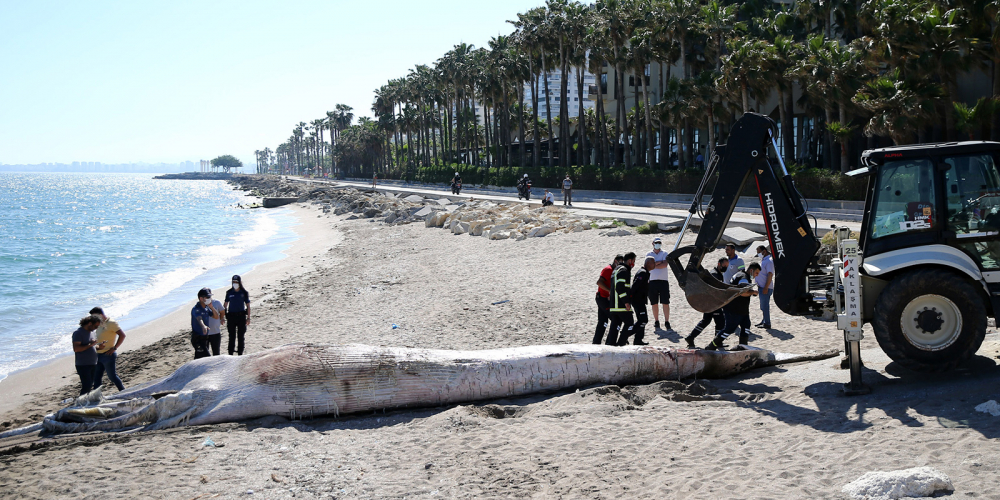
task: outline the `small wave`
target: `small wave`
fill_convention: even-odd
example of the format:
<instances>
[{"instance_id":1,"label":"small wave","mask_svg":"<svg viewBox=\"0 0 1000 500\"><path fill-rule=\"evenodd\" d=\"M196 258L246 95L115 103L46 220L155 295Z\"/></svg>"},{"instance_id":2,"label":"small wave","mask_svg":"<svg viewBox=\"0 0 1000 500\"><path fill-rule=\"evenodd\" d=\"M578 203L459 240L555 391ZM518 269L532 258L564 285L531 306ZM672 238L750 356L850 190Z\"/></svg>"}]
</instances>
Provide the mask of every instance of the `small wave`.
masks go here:
<instances>
[{"instance_id":1,"label":"small wave","mask_svg":"<svg viewBox=\"0 0 1000 500\"><path fill-rule=\"evenodd\" d=\"M241 232L233 236L230 242L224 244L201 247L194 252L195 259L181 267L153 276L147 285L139 289L111 293L112 302L106 308L109 315L120 318L139 307L166 296L183 285L192 281L212 270L228 265L241 256L270 240L280 229L278 222L273 217L263 216L256 219L252 228Z\"/></svg>"}]
</instances>

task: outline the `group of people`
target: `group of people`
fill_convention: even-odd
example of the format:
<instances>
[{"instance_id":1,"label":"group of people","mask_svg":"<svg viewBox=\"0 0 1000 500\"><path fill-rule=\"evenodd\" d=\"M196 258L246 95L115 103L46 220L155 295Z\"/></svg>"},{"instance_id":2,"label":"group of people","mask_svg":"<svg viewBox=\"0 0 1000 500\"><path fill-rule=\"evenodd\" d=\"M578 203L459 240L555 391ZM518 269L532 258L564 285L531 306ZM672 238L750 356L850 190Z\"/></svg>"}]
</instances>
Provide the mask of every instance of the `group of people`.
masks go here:
<instances>
[{"instance_id":1,"label":"group of people","mask_svg":"<svg viewBox=\"0 0 1000 500\"><path fill-rule=\"evenodd\" d=\"M598 322L592 343L619 346L627 345L631 337L633 345L647 345L643 338L648 321L647 300L651 307L654 318L654 329L660 330L660 310L662 310L663 330L672 331L669 320L670 309L669 268L666 251L662 249L662 240L658 237L653 239L653 250L646 254L639 269L631 276L638 258L634 252L616 256L611 264L603 268L596 283L598 288L595 298L598 308ZM768 247L762 244L756 248L760 263L745 264L736 252L735 245L730 243L725 246L726 257L719 259L710 274L721 283L747 288L733 300L718 310L706 313L690 334L684 338L688 348L696 348L695 339L714 321L715 332L714 339L704 348L710 350L724 349L724 341L735 333L741 345L749 344L750 315L749 308L752 296L758 296L763 319L755 327L767 329L771 328L769 309L774 283L774 266Z\"/></svg>"},{"instance_id":2,"label":"group of people","mask_svg":"<svg viewBox=\"0 0 1000 500\"><path fill-rule=\"evenodd\" d=\"M194 349L194 359L220 355L221 345L221 330L224 325L228 332L228 355L242 355L245 347L245 332L250 323L250 299L239 275L233 275L231 288L226 290L224 302L213 300L211 288L203 288L197 293L198 301L191 310L191 342Z\"/></svg>"},{"instance_id":3,"label":"group of people","mask_svg":"<svg viewBox=\"0 0 1000 500\"><path fill-rule=\"evenodd\" d=\"M73 350L75 355L76 370L81 381L81 395L101 387L105 373L119 391L124 390L124 385L116 371L117 352L126 337L125 333L116 322L108 317L100 307L95 307L90 310L88 315L79 321L79 327L72 335Z\"/></svg>"},{"instance_id":4,"label":"group of people","mask_svg":"<svg viewBox=\"0 0 1000 500\"><path fill-rule=\"evenodd\" d=\"M191 323L192 327L191 342L195 352L194 359L220 355L222 326L226 326L229 334L228 355L242 355L245 347L245 332L250 323L250 299L239 275L233 275L232 287L226 291L224 303L213 299L210 288L202 288L198 293L198 303L191 309ZM116 364L119 350L126 336L118 323L107 316L101 307L94 307L79 323L79 328L71 334L76 368L81 383L80 394L85 394L101 387L105 374L120 392L125 386L117 373Z\"/></svg>"}]
</instances>

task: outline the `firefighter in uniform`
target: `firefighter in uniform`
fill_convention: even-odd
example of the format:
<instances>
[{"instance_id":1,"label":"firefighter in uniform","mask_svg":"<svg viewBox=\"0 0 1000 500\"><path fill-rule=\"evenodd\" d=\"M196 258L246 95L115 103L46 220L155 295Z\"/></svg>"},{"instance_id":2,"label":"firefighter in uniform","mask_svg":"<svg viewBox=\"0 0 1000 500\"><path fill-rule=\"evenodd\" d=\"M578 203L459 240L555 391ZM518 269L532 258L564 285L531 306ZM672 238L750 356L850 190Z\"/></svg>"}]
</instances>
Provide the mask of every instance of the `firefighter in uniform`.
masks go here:
<instances>
[{"instance_id":1,"label":"firefighter in uniform","mask_svg":"<svg viewBox=\"0 0 1000 500\"><path fill-rule=\"evenodd\" d=\"M748 288L729 303L722 307L725 314L725 327L721 333L717 335L711 344L705 348L709 350L724 349L723 343L728 336L738 331L739 344L747 345L749 341L749 329L751 325L749 310L750 297L758 295L756 291ZM746 272L737 272L731 279L730 284L740 286L750 286L761 269L759 263L753 263L746 267Z\"/></svg>"},{"instance_id":2,"label":"firefighter in uniform","mask_svg":"<svg viewBox=\"0 0 1000 500\"><path fill-rule=\"evenodd\" d=\"M615 343L609 339L608 344L613 345L622 345L631 333L634 323L632 314L630 285L631 279L631 269L634 265L636 256L634 252L629 252L623 256L625 261L614 270L612 275L610 299L611 303L610 312L612 324L621 323L621 330L619 336L619 342Z\"/></svg>"},{"instance_id":3,"label":"firefighter in uniform","mask_svg":"<svg viewBox=\"0 0 1000 500\"><path fill-rule=\"evenodd\" d=\"M715 324L715 335L717 336L725 327L725 316L721 307L717 310L703 314L703 318L696 326L690 335L684 338L688 348L695 349L696 346L694 342L697 336L714 320ZM711 271L711 275L720 282L723 282L723 274L727 270L729 262L727 257L720 258L715 269Z\"/></svg>"},{"instance_id":4,"label":"firefighter in uniform","mask_svg":"<svg viewBox=\"0 0 1000 500\"><path fill-rule=\"evenodd\" d=\"M648 345L648 343L643 341L644 335L644 329L648 322L648 315L646 306L650 275L649 272L655 265L655 259L647 257L643 265L635 274L631 287L631 300L630 302L636 317L635 323L632 328L633 341L633 345ZM619 337L619 346L627 345L628 339L628 334Z\"/></svg>"}]
</instances>

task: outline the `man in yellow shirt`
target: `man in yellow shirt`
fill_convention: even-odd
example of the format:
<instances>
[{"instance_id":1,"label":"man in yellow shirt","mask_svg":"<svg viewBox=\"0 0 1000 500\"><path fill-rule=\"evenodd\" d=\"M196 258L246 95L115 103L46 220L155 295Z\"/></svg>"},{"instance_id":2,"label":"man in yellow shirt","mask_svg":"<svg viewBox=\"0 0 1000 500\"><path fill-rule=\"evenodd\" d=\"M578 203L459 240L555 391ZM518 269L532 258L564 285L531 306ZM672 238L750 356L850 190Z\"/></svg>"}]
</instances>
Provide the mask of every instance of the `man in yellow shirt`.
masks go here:
<instances>
[{"instance_id":1,"label":"man in yellow shirt","mask_svg":"<svg viewBox=\"0 0 1000 500\"><path fill-rule=\"evenodd\" d=\"M124 390L124 386L116 371L117 350L125 339L125 334L117 322L107 317L99 306L90 310L90 314L99 317L102 321L96 332L96 338L99 345L103 342L103 347L97 350L98 358L97 369L95 375L95 387L101 387L104 374L107 373L108 378L120 391Z\"/></svg>"}]
</instances>

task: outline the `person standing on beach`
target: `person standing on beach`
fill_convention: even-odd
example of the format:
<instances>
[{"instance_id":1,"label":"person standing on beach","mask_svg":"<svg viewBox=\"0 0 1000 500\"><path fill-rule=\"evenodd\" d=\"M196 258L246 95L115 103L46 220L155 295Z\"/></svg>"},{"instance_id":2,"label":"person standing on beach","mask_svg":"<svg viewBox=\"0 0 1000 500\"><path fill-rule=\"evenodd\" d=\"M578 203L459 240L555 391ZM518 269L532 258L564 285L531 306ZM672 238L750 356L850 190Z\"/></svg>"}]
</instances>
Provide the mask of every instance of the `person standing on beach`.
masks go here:
<instances>
[{"instance_id":1,"label":"person standing on beach","mask_svg":"<svg viewBox=\"0 0 1000 500\"><path fill-rule=\"evenodd\" d=\"M749 312L750 297L758 293L749 288L722 308L725 315L725 328L717 335L705 350L716 350L725 348L723 344L729 335L739 331L738 337L740 345L749 345L749 330L751 322ZM729 284L736 286L743 286L752 285L753 281L760 272L760 265L755 262L747 266L746 272L741 271L734 274Z\"/></svg>"},{"instance_id":2,"label":"person standing on beach","mask_svg":"<svg viewBox=\"0 0 1000 500\"><path fill-rule=\"evenodd\" d=\"M646 305L649 281L649 271L655 264L653 259L646 257L644 264L635 274L631 287L631 304L632 308L635 313L636 321L630 332L619 336L619 346L627 345L629 335L633 335L633 345L648 345L648 343L643 341L644 337L644 329L648 322L648 317Z\"/></svg>"},{"instance_id":3,"label":"person standing on beach","mask_svg":"<svg viewBox=\"0 0 1000 500\"><path fill-rule=\"evenodd\" d=\"M761 270L755 279L759 293L758 297L762 316L762 320L756 327L767 329L771 329L771 324L769 311L771 294L773 294L774 279L774 266L771 254L766 246L761 245L757 247L757 252L761 259L760 265Z\"/></svg>"},{"instance_id":4,"label":"person standing on beach","mask_svg":"<svg viewBox=\"0 0 1000 500\"><path fill-rule=\"evenodd\" d=\"M592 344L601 344L607 329L610 318L610 301L611 279L614 268L621 264L623 257L622 255L616 255L611 264L603 268L596 283L598 287L595 299L598 309L598 322ZM617 333L613 324L611 331L608 335L607 345L615 345L617 342Z\"/></svg>"},{"instance_id":5,"label":"person standing on beach","mask_svg":"<svg viewBox=\"0 0 1000 500\"><path fill-rule=\"evenodd\" d=\"M636 257L635 253L629 252L623 256L623 263L616 268L612 274L610 297L611 306L610 313L612 320L612 331L609 335L609 340L613 334L614 322L621 323L621 331L618 342L609 342L610 345L624 345L631 331L634 324L632 313L630 284L631 280L631 270L634 265Z\"/></svg>"},{"instance_id":6,"label":"person standing on beach","mask_svg":"<svg viewBox=\"0 0 1000 500\"><path fill-rule=\"evenodd\" d=\"M669 273L667 260L667 252L661 249L662 243L661 238L657 237L653 239L653 250L646 254L646 258L653 258L654 266L650 273L649 289L648 296L654 319L654 329L660 330L660 317L657 305L660 304L663 312L664 330L672 331L669 320L670 312L669 301L670 297L669 288Z\"/></svg>"},{"instance_id":7,"label":"person standing on beach","mask_svg":"<svg viewBox=\"0 0 1000 500\"><path fill-rule=\"evenodd\" d=\"M715 335L721 334L725 327L725 317L722 308L704 314L702 319L693 330L692 333L685 338L687 348L694 349L696 348L694 341L701 332L714 320L715 324ZM716 279L723 283L723 273L728 269L728 259L724 257L718 260L717 265L714 270L711 271L711 275Z\"/></svg>"},{"instance_id":8,"label":"person standing on beach","mask_svg":"<svg viewBox=\"0 0 1000 500\"><path fill-rule=\"evenodd\" d=\"M569 173L567 173L565 178L562 183L562 187L564 196L564 206L572 206L572 188L573 182L570 177Z\"/></svg>"},{"instance_id":9,"label":"person standing on beach","mask_svg":"<svg viewBox=\"0 0 1000 500\"><path fill-rule=\"evenodd\" d=\"M202 288L198 293L198 301L191 311L191 324L192 330L191 343L195 350L194 359L198 359L210 356L208 345L209 324L211 316L210 305L211 307L211 292L209 288Z\"/></svg>"},{"instance_id":10,"label":"person standing on beach","mask_svg":"<svg viewBox=\"0 0 1000 500\"><path fill-rule=\"evenodd\" d=\"M72 338L76 369L81 381L80 396L89 393L93 389L96 369L98 363L97 346L103 347L103 344L98 342L94 334L101 322L101 317L90 315L80 320L78 329L72 333Z\"/></svg>"},{"instance_id":11,"label":"person standing on beach","mask_svg":"<svg viewBox=\"0 0 1000 500\"><path fill-rule=\"evenodd\" d=\"M376 173L374 174L373 175L372 183L372 187L374 190L377 186L377 179L378 181L377 173Z\"/></svg>"},{"instance_id":12,"label":"person standing on beach","mask_svg":"<svg viewBox=\"0 0 1000 500\"><path fill-rule=\"evenodd\" d=\"M246 330L250 323L250 303L249 294L243 286L240 275L233 275L232 280L232 286L226 293L224 306L229 337L228 348L229 355L237 354L242 355L244 351L244 341Z\"/></svg>"},{"instance_id":13,"label":"person standing on beach","mask_svg":"<svg viewBox=\"0 0 1000 500\"><path fill-rule=\"evenodd\" d=\"M120 391L124 390L124 386L116 371L117 350L125 340L125 334L116 321L107 317L101 307L95 307L90 310L90 314L101 318L101 323L96 332L96 338L98 342L104 344L102 348L96 349L98 362L94 378L94 388L102 387L105 372L108 378Z\"/></svg>"},{"instance_id":14,"label":"person standing on beach","mask_svg":"<svg viewBox=\"0 0 1000 500\"><path fill-rule=\"evenodd\" d=\"M221 348L221 330L226 321L225 317L224 306L220 301L213 299L208 306L211 313L208 324L209 329L208 342L211 352L213 356L219 356Z\"/></svg>"}]
</instances>

